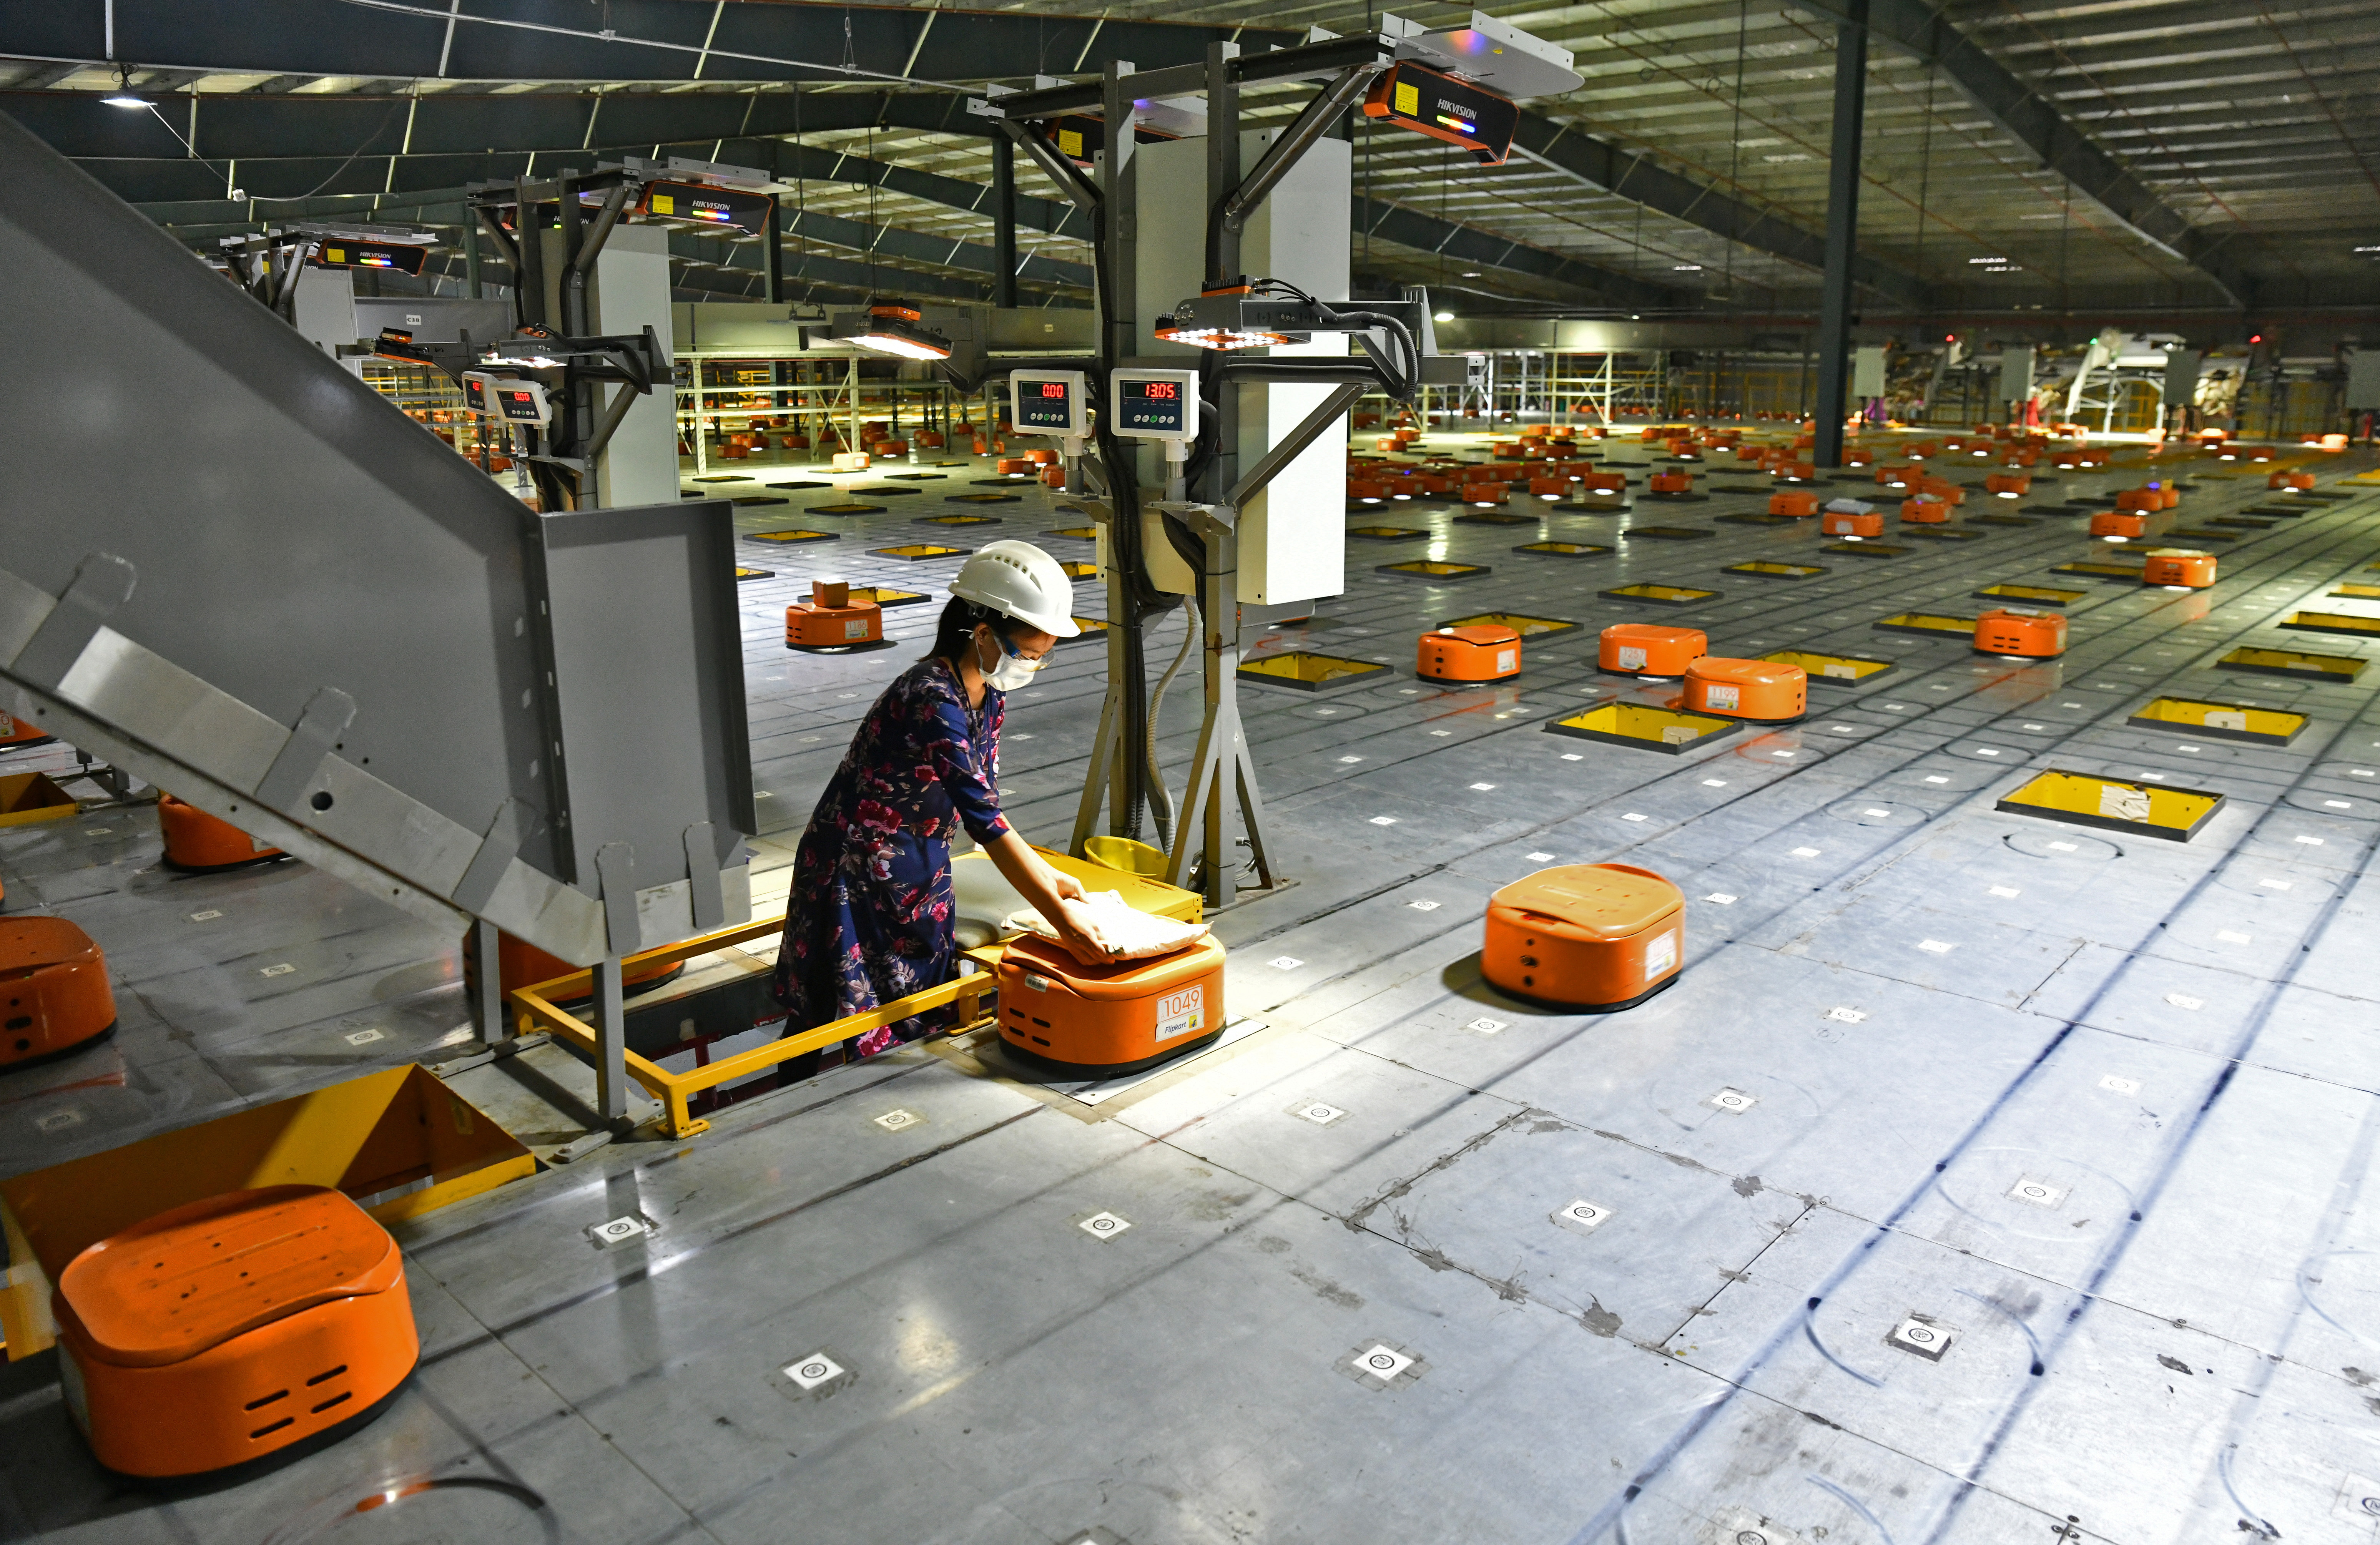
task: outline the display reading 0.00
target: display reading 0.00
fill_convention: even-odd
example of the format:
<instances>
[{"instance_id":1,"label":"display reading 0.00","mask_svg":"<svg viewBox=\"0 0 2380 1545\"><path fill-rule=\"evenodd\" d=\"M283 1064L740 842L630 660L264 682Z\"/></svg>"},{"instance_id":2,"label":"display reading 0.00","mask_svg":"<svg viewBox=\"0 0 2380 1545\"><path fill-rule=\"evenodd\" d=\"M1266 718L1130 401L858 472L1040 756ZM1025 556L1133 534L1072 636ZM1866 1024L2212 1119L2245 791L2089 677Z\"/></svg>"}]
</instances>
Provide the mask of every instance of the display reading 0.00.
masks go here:
<instances>
[{"instance_id":1,"label":"display reading 0.00","mask_svg":"<svg viewBox=\"0 0 2380 1545\"><path fill-rule=\"evenodd\" d=\"M1035 383L1032 388L1018 394L1015 408L1020 430L1051 430L1064 432L1072 428L1074 418L1071 383L1063 381L1045 380Z\"/></svg>"}]
</instances>

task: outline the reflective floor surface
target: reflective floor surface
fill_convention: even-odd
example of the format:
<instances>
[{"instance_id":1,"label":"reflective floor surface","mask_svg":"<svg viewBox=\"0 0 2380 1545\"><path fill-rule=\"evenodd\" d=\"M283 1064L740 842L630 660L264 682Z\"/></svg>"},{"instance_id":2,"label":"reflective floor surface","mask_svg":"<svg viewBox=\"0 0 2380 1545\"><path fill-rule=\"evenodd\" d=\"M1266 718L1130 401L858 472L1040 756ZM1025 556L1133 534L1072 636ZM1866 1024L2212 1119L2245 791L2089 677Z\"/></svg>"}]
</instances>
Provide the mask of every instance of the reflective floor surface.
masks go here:
<instances>
[{"instance_id":1,"label":"reflective floor surface","mask_svg":"<svg viewBox=\"0 0 2380 1545\"><path fill-rule=\"evenodd\" d=\"M2229 531L2213 590L2184 593L2050 572L2111 554L2083 533L2089 504L2138 471L2041 481L2024 508L1971 491L1953 541L1888 536L1891 556L1830 552L1812 530L1715 519L1766 507L1754 476L1706 468L1702 502L1478 525L1446 504L1394 504L1349 517L1423 534L1349 543L1347 593L1250 648L1308 648L1390 668L1322 692L1243 688L1275 862L1296 883L1222 914L1229 1011L1263 1028L1095 1105L1007 1077L988 1047L919 1045L735 1107L689 1142L629 1141L401 1227L424 1360L385 1417L335 1446L217 1490L160 1494L106 1478L67 1423L47 1355L0 1374L0 1532L62 1541L363 1541L1531 1542L1621 1545L2375 1539L2380 1534L2380 1223L2362 1204L2380 1137L2378 670L2347 685L2216 668L2236 645L2369 658L2367 643L2277 626L2297 609L2380 615L2336 586L2380 581L2380 494L2354 453L2320 461L2322 499ZM152 815L104 811L0 834L6 907L70 916L106 947L125 1017L112 1042L0 1086L0 1162L12 1173L469 1040L451 943L298 864L194 878L161 870ZM837 542L742 545L744 585L763 898L781 906L793 843L866 704L923 646L956 557L909 564L868 548L1017 535L1088 561L1044 491L976 510L973 461L853 517L806 515L812 493L736 510L741 532L824 528ZM1608 860L1654 869L1688 895L1686 967L1674 988L1621 1015L1565 1015L1500 998L1477 975L1489 893L1548 864ZM1795 649L1890 661L1874 680L1815 685L1809 718L1671 756L1545 733L1600 700L1666 701L1677 689L1597 673L1597 630L1631 619L1701 627L1722 656ZM1036 841L1065 842L1099 708L1105 650L1074 643L1011 705L1000 781L1013 818ZM2225 797L2186 843L1995 809L2045 769L2177 785ZM2057 662L2019 662L1872 625L1909 610L1973 615L1990 582L2070 587L2071 648ZM783 649L783 606L823 570L932 594L887 614L896 649L829 658ZM1421 629L1491 610L1580 624L1530 639L1516 685L1443 689L1412 674ZM2277 747L2127 723L2160 694L2289 710L2308 722ZM2177 513L2192 527L2269 502L2263 471L2204 467ZM1168 699L1161 752L1177 783L1197 730L1196 683ZM1597 592L1648 579L1720 593L1659 612ZM1487 566L1453 584L1375 570L1414 557ZM1822 566L1792 581L1718 572L1752 559ZM607 1250L588 1229L635 1213L654 1231ZM1613 548L1590 558L1514 553L1540 537ZM951 509L1001 517L967 533L917 523ZM73 763L54 747L0 758L0 770ZM1150 639L1152 675L1182 642L1172 617ZM1702 541L1628 536L1640 524L1712 531ZM766 499L768 474L703 491Z\"/></svg>"}]
</instances>

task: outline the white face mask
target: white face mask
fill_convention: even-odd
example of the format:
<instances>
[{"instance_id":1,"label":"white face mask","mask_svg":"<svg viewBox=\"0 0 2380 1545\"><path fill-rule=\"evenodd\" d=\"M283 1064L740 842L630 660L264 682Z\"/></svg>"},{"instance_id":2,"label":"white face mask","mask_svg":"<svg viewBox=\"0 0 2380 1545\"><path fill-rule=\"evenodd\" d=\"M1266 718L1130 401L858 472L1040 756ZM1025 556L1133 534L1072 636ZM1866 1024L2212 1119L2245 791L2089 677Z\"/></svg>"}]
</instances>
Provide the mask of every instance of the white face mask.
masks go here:
<instances>
[{"instance_id":1,"label":"white face mask","mask_svg":"<svg viewBox=\"0 0 2380 1545\"><path fill-rule=\"evenodd\" d=\"M981 672L986 684L1003 692L1014 691L1029 684L1040 667L1041 662L1026 659L1013 651L1007 640L1000 639L995 631L993 638L1000 652L995 665ZM979 646L978 660L979 669L981 664Z\"/></svg>"}]
</instances>

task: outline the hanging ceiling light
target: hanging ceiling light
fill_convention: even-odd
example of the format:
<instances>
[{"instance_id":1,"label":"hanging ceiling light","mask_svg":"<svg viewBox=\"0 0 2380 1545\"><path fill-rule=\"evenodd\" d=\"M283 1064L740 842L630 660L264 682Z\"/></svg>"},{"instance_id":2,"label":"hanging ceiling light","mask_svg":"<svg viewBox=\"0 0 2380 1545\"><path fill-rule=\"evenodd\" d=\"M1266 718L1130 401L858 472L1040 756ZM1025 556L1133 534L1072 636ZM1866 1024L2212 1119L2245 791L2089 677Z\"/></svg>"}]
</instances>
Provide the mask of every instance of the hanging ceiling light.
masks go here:
<instances>
[{"instance_id":1,"label":"hanging ceiling light","mask_svg":"<svg viewBox=\"0 0 2380 1545\"><path fill-rule=\"evenodd\" d=\"M119 66L116 91L100 99L104 104L126 109L145 109L151 104L143 98L131 93L128 78L128 67Z\"/></svg>"},{"instance_id":2,"label":"hanging ceiling light","mask_svg":"<svg viewBox=\"0 0 2380 1545\"><path fill-rule=\"evenodd\" d=\"M953 346L941 334L922 325L922 313L904 300L871 299L868 322L862 331L843 333L843 340L873 350L912 359L948 359Z\"/></svg>"}]
</instances>

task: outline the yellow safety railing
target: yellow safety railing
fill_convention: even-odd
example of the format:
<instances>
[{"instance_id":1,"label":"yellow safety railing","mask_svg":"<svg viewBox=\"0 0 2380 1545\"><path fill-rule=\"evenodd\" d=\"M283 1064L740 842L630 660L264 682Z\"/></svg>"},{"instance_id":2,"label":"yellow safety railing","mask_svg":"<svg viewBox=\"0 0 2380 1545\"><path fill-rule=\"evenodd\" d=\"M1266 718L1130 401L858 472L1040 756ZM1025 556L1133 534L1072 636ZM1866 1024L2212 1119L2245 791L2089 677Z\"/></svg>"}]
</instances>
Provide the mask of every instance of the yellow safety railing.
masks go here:
<instances>
[{"instance_id":1,"label":"yellow safety railing","mask_svg":"<svg viewBox=\"0 0 2380 1545\"><path fill-rule=\"evenodd\" d=\"M697 1094L774 1066L788 1060L955 1002L962 1008L954 1031L976 1028L988 1017L983 1000L996 997L995 950L963 952L984 968L858 1014L812 1028L683 1073L673 1073L632 1051L625 1052L625 1073L662 1104L663 1131L674 1139L707 1131L710 1124L693 1114L689 1103ZM591 1056L599 1053L596 1028L553 1003L555 998L578 998L593 992L592 970L581 970L510 992L521 1033L540 1029ZM784 921L778 918L743 924L625 957L622 968L655 964L672 965L782 931Z\"/></svg>"}]
</instances>

